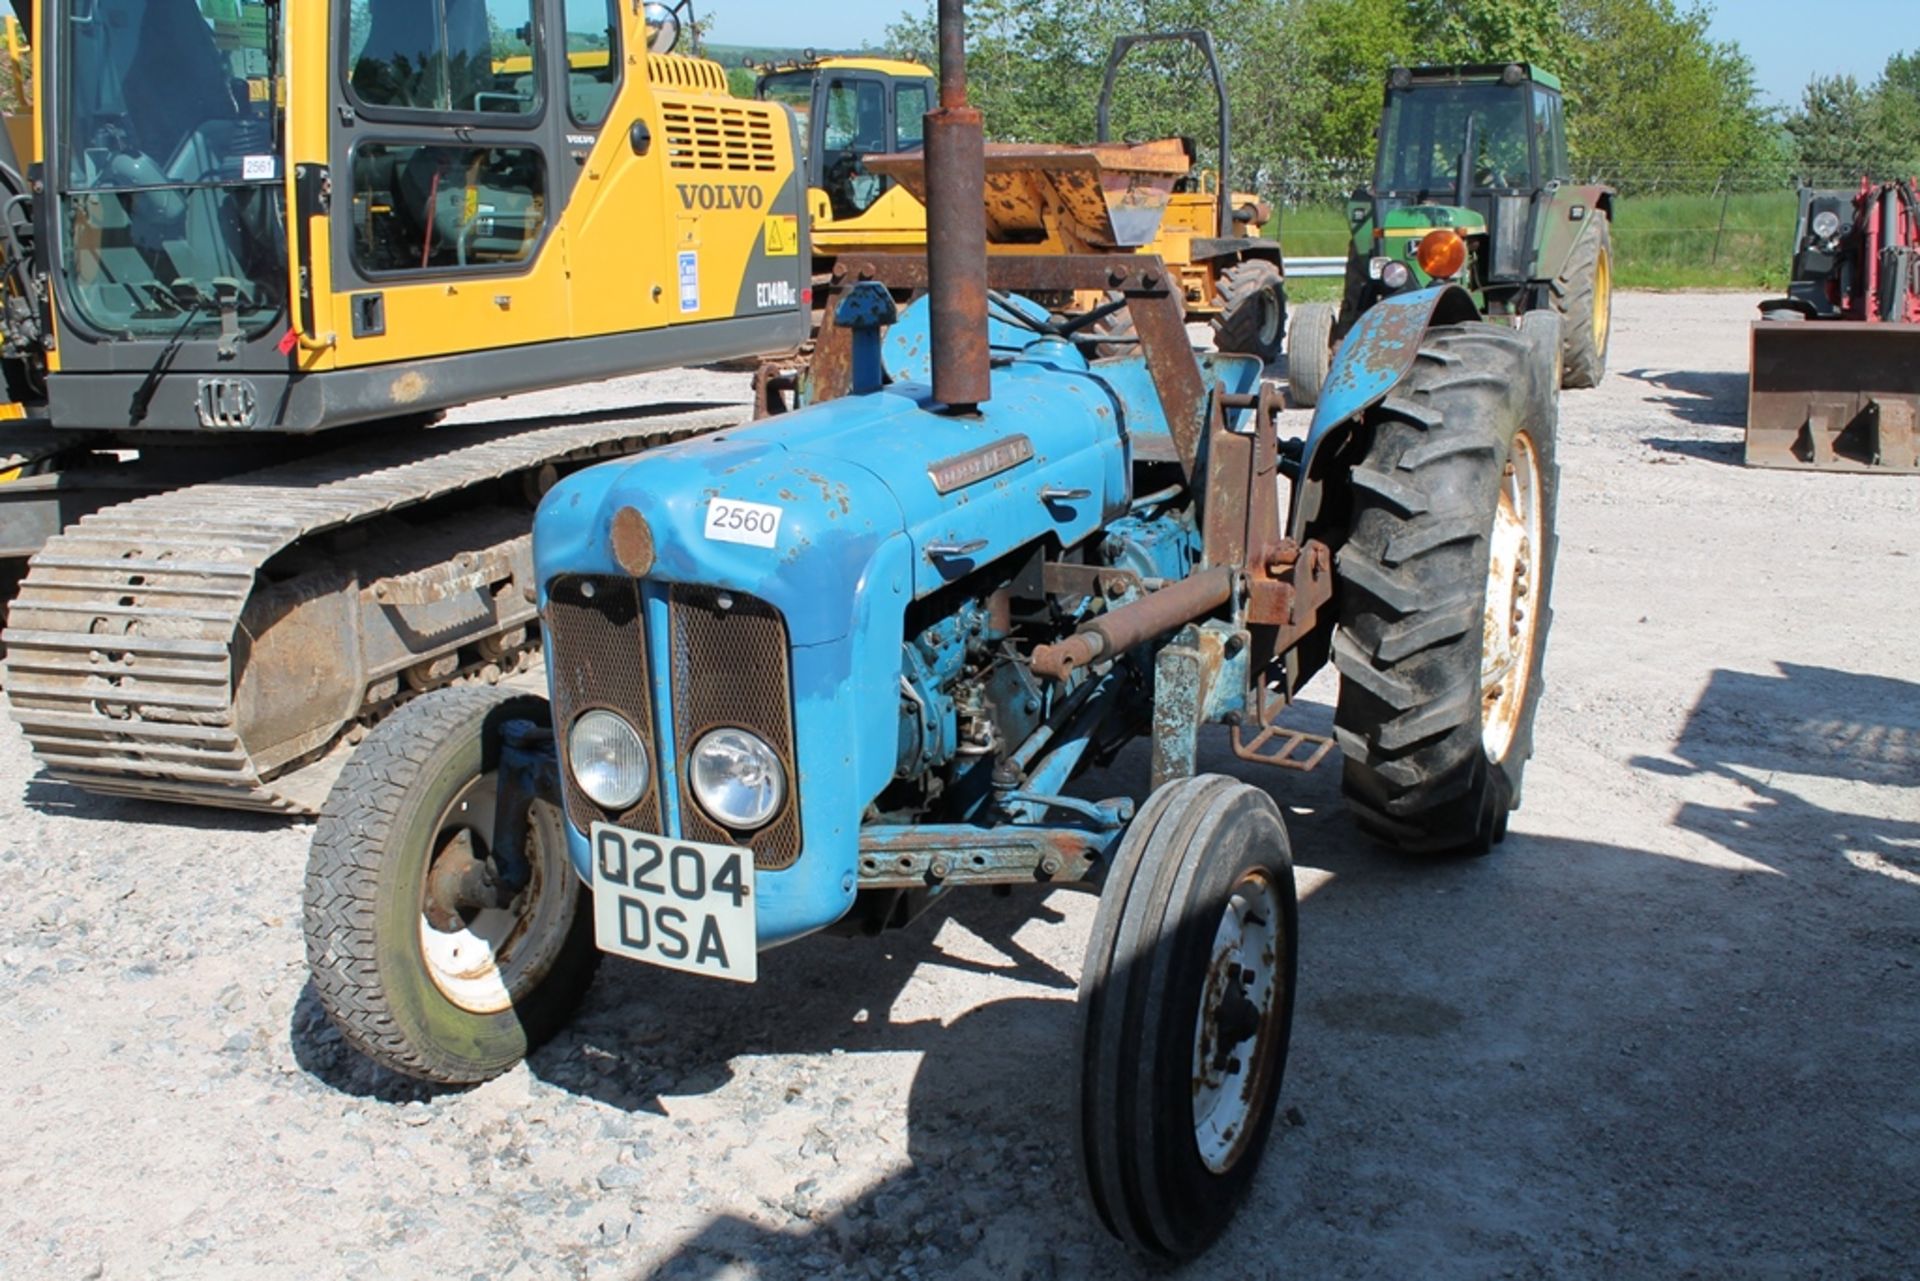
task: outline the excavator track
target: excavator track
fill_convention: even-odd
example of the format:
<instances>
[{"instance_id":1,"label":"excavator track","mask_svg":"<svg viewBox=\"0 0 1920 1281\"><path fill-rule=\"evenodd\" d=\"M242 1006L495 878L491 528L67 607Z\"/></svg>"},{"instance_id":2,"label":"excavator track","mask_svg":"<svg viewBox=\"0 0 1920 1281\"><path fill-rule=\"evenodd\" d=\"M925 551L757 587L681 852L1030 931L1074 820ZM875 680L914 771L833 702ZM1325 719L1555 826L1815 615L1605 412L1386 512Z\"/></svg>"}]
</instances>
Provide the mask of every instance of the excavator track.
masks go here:
<instances>
[{"instance_id":1,"label":"excavator track","mask_svg":"<svg viewBox=\"0 0 1920 1281\"><path fill-rule=\"evenodd\" d=\"M530 501L571 467L734 426L747 417L747 406L722 406L542 426L511 422L429 428L126 502L89 515L47 543L30 563L3 634L10 711L50 776L95 792L202 805L298 814L316 813L351 747L368 725L419 691L463 680L497 680L532 661L538 642L532 587Z\"/></svg>"}]
</instances>

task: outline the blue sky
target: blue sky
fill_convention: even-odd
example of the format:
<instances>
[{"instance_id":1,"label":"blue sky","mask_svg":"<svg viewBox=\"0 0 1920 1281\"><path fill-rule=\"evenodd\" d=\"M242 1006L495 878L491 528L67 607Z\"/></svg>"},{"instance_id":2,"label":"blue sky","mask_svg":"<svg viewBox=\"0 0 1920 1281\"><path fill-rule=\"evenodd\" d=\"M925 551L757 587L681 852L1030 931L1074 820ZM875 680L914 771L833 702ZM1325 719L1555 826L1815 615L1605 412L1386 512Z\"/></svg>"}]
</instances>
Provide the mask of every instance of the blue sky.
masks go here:
<instances>
[{"instance_id":1,"label":"blue sky","mask_svg":"<svg viewBox=\"0 0 1920 1281\"><path fill-rule=\"evenodd\" d=\"M1740 43L1756 66L1758 84L1769 99L1786 104L1796 103L1810 75L1848 71L1870 82L1892 51L1920 47L1920 5L1913 0L1826 0L1718 0L1713 23L1715 37ZM724 43L804 46L808 45L856 47L869 40L879 43L886 27L908 4L901 0L841 0L825 5L793 0L695 0L700 14L713 20L712 39Z\"/></svg>"}]
</instances>

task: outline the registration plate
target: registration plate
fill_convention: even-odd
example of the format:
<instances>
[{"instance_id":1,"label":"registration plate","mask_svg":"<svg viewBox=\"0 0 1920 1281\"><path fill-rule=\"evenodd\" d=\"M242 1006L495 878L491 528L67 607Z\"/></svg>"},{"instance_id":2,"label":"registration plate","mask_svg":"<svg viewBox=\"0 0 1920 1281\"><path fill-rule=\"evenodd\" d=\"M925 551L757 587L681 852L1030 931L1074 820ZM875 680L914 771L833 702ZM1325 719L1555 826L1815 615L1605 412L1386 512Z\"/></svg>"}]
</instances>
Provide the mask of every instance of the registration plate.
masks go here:
<instances>
[{"instance_id":1,"label":"registration plate","mask_svg":"<svg viewBox=\"0 0 1920 1281\"><path fill-rule=\"evenodd\" d=\"M664 967L751 983L757 978L757 939L753 893L754 862L751 850L661 837L596 822L589 832L593 853L593 882L596 941L601 950Z\"/></svg>"}]
</instances>

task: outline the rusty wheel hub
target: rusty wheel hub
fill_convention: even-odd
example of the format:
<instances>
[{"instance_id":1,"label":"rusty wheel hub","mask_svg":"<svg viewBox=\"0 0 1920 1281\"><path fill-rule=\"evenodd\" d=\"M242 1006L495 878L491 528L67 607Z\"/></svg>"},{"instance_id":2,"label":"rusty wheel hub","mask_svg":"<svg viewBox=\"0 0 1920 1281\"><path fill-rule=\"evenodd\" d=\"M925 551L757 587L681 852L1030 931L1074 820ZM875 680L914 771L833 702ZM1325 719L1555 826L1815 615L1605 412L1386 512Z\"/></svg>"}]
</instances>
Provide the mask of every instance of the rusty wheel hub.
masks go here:
<instances>
[{"instance_id":1,"label":"rusty wheel hub","mask_svg":"<svg viewBox=\"0 0 1920 1281\"><path fill-rule=\"evenodd\" d=\"M526 887L511 895L498 886L490 857L496 796L495 777L487 774L470 782L441 816L434 839L435 852L423 882L418 927L422 959L435 986L454 1005L477 1014L505 1011L547 975L565 940L572 921L573 888L562 841L556 838L550 811L537 803L530 815L526 849L532 875Z\"/></svg>"}]
</instances>

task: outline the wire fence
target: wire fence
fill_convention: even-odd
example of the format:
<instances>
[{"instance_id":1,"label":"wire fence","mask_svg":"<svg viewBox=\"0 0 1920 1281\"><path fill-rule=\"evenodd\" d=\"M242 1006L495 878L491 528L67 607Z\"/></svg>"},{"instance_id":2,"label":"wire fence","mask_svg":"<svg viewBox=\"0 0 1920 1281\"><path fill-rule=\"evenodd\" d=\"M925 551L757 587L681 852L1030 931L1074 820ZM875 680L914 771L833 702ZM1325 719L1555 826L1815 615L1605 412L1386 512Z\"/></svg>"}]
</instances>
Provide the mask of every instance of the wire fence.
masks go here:
<instances>
[{"instance_id":1,"label":"wire fence","mask_svg":"<svg viewBox=\"0 0 1920 1281\"><path fill-rule=\"evenodd\" d=\"M1612 232L1620 274L1629 283L1674 284L1777 285L1787 270L1798 205L1797 189L1802 185L1848 190L1860 184L1861 173L1833 167L1798 168L1781 163L1732 166L1703 164L1690 160L1611 160L1582 156L1572 168L1577 182L1607 184L1618 193ZM1289 256L1344 255L1351 233L1346 203L1372 181L1371 159L1291 161L1264 175L1260 186L1277 208L1276 229Z\"/></svg>"}]
</instances>

